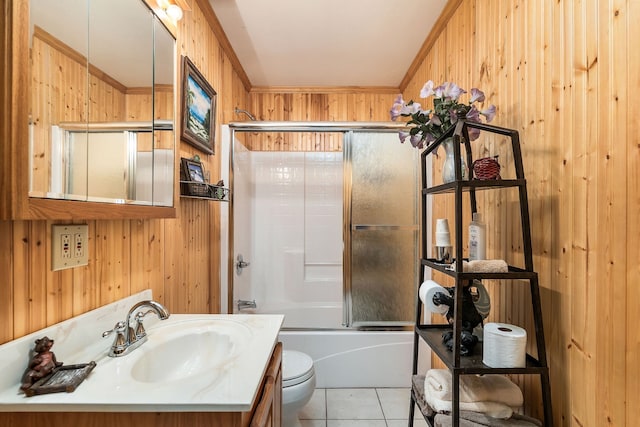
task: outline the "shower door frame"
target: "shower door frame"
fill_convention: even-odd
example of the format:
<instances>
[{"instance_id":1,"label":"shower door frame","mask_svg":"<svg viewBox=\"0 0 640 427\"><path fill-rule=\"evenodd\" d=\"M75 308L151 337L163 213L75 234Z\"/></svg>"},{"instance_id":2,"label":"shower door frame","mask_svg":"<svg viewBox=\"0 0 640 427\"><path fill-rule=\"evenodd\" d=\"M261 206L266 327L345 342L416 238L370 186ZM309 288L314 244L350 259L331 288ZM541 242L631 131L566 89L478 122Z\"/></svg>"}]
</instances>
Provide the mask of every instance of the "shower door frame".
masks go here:
<instances>
[{"instance_id":1,"label":"shower door frame","mask_svg":"<svg viewBox=\"0 0 640 427\"><path fill-rule=\"evenodd\" d=\"M234 160L236 137L236 133L285 132L320 132L343 133L343 157L347 155L348 148L353 132L392 133L407 129L405 124L393 122L304 122L252 121L229 123L230 136L229 157L229 186L230 190L228 222L229 222L227 267L229 272L227 276L228 287L227 300L229 312L233 312L234 294L234 278L233 273L235 265L234 230ZM345 177L343 181L343 216L349 220L343 220L343 240L344 244L343 259L343 327L351 329L366 329L385 330L412 329L413 322L401 322L381 321L380 325L358 324L354 325L351 316L352 303L351 294L351 235L352 231L351 214L351 158L344 158L343 162ZM418 220L418 240L416 248L419 253L424 246L420 241L421 229L424 225ZM430 211L430 206L423 206L418 203L418 210L423 209ZM416 259L423 255L418 253ZM420 157L416 154L418 162Z\"/></svg>"}]
</instances>

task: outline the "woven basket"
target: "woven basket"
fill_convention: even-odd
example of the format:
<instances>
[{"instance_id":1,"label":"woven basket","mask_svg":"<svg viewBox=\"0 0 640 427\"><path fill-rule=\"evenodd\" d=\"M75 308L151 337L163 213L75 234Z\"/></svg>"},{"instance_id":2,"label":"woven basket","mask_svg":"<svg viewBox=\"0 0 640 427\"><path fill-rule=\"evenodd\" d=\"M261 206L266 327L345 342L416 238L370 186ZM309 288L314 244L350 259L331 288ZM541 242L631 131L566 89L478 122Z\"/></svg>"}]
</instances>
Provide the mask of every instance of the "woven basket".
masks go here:
<instances>
[{"instance_id":1,"label":"woven basket","mask_svg":"<svg viewBox=\"0 0 640 427\"><path fill-rule=\"evenodd\" d=\"M501 179L500 174L500 165L497 160L497 156L493 157L489 157L478 159L473 162L473 170L475 177L479 180L488 180Z\"/></svg>"}]
</instances>

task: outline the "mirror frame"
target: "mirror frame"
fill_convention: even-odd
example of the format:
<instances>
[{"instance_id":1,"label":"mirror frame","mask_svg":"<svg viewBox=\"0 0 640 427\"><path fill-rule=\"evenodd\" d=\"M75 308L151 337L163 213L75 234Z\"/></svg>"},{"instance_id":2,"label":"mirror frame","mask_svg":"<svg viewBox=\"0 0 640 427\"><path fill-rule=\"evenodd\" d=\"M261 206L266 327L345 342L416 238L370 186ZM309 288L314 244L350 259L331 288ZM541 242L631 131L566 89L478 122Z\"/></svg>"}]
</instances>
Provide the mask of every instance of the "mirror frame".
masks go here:
<instances>
[{"instance_id":1,"label":"mirror frame","mask_svg":"<svg viewBox=\"0 0 640 427\"><path fill-rule=\"evenodd\" d=\"M28 151L29 129L28 124L29 110L28 99L23 95L30 89L29 68L29 0L0 0L0 5L4 15L0 20L0 28L2 53L2 65L0 65L0 219L62 219L66 220L176 218L179 203L178 168L178 155L174 154L174 164L173 207L118 204L29 197L29 155ZM177 91L178 63L174 52L174 111L178 114ZM172 35L176 38L176 27L166 20L159 18ZM155 0L144 0L158 17L158 7ZM174 153L178 153L177 140L174 134Z\"/></svg>"}]
</instances>

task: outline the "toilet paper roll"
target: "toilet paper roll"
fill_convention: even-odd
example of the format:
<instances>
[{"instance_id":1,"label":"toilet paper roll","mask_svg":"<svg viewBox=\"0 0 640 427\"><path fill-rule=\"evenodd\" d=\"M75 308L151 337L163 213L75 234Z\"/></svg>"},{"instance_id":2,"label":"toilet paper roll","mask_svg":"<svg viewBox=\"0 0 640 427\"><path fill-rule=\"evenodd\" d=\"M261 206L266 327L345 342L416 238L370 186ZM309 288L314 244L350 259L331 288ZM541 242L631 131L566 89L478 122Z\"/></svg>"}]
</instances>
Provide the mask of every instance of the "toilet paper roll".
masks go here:
<instances>
[{"instance_id":1,"label":"toilet paper roll","mask_svg":"<svg viewBox=\"0 0 640 427\"><path fill-rule=\"evenodd\" d=\"M483 363L488 366L494 368L518 368L526 366L526 330L517 326L503 323L488 323L484 326L483 341Z\"/></svg>"},{"instance_id":2,"label":"toilet paper roll","mask_svg":"<svg viewBox=\"0 0 640 427\"><path fill-rule=\"evenodd\" d=\"M447 295L450 293L446 289L437 283L431 280L427 280L422 283L419 289L419 296L424 305L426 309L433 313L444 314L448 311L448 306L442 305L436 305L433 301L433 297L437 292L441 292Z\"/></svg>"}]
</instances>

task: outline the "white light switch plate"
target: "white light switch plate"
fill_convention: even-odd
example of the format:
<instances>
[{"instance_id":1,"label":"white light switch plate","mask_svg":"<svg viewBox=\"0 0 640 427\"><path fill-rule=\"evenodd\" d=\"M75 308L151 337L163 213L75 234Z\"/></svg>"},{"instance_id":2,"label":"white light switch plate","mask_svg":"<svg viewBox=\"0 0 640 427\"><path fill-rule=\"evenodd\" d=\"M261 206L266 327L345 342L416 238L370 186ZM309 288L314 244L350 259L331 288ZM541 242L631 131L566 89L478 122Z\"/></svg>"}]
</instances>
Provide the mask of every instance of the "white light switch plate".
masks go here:
<instances>
[{"instance_id":1,"label":"white light switch plate","mask_svg":"<svg viewBox=\"0 0 640 427\"><path fill-rule=\"evenodd\" d=\"M52 270L54 271L81 266L88 264L88 225L52 225L52 232L51 246L52 250Z\"/></svg>"}]
</instances>

